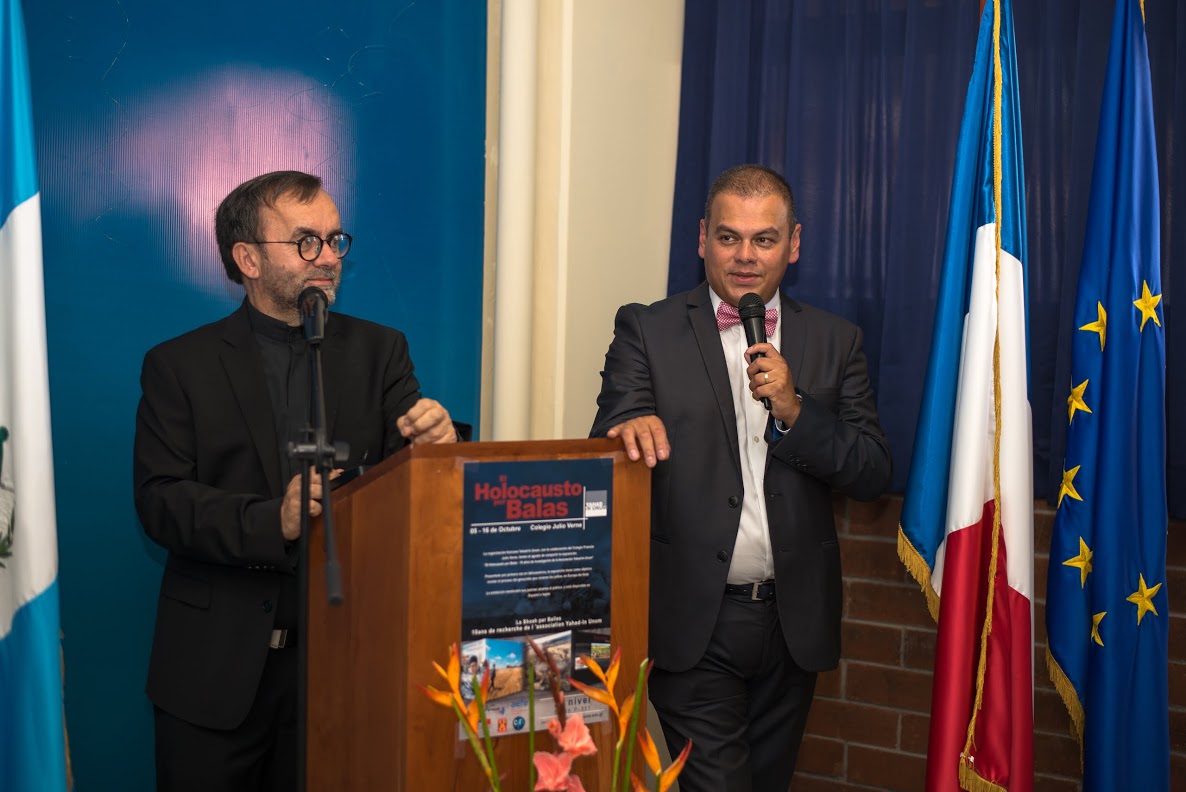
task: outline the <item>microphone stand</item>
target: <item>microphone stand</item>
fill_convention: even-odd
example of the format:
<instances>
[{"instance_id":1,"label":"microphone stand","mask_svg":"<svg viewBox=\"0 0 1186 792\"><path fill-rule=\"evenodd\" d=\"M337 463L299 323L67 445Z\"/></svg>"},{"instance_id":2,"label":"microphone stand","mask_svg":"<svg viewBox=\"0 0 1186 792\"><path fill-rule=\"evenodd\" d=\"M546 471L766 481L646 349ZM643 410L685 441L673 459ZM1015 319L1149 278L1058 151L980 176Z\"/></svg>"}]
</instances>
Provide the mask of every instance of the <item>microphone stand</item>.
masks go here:
<instances>
[{"instance_id":1,"label":"microphone stand","mask_svg":"<svg viewBox=\"0 0 1186 792\"><path fill-rule=\"evenodd\" d=\"M332 606L340 606L343 600L340 566L336 554L333 523L331 489L328 478L335 461L345 461L350 453L346 443L329 443L326 437L321 360L320 338L310 338L308 342L310 393L308 422L304 430L305 440L300 443L290 442L288 447L290 459L307 463L301 465L301 492L300 535L302 562L308 551L306 544L310 518L309 505L311 484L310 467L316 467L322 479L322 512L326 561L326 587L328 603Z\"/></svg>"},{"instance_id":2,"label":"microphone stand","mask_svg":"<svg viewBox=\"0 0 1186 792\"><path fill-rule=\"evenodd\" d=\"M327 442L320 345L323 337L311 335L307 338L310 395L307 421L301 443L288 442L289 458L300 463L301 488L300 535L298 539L298 583L300 594L298 625L299 654L298 663L297 742L298 746L297 789L303 792L306 788L307 706L307 637L308 633L309 551L308 539L310 518L311 467L315 466L320 474L322 483L322 510L326 563L326 592L329 605L336 607L343 603L342 581L334 537L331 489L329 475L335 461L345 461L349 455L348 445L343 442L335 444Z\"/></svg>"}]
</instances>

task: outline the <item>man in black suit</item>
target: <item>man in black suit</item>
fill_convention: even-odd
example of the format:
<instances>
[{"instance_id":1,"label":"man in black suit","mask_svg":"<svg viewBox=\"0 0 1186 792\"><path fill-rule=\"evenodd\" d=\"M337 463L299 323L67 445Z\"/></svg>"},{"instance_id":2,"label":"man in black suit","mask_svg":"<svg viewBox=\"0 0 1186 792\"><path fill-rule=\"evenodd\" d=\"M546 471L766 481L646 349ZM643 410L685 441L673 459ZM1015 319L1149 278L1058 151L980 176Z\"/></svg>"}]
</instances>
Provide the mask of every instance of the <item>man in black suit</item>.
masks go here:
<instances>
[{"instance_id":1,"label":"man in black suit","mask_svg":"<svg viewBox=\"0 0 1186 792\"><path fill-rule=\"evenodd\" d=\"M146 534L169 551L161 588L146 692L154 704L158 790L291 790L294 786L299 753L296 743L297 662L299 595L296 580L297 541L300 531L300 470L285 451L306 423L309 397L308 362L296 302L304 287L318 286L334 301L351 237L343 232L338 210L316 176L288 171L265 174L240 185L224 199L216 214L216 237L228 278L244 286L247 298L232 315L154 347L144 358L134 451L135 503ZM327 437L348 443L351 457L343 467L375 463L409 443L454 442L458 436L445 408L421 396L404 336L398 331L334 312L328 316L322 345ZM313 516L320 514L321 480L314 473L309 508Z\"/></svg>"},{"instance_id":2,"label":"man in black suit","mask_svg":"<svg viewBox=\"0 0 1186 792\"><path fill-rule=\"evenodd\" d=\"M875 498L888 484L891 468L888 445L877 418L858 327L779 293L786 267L799 259L800 230L789 185L777 172L752 164L724 172L711 187L700 228L699 253L704 258L707 283L649 306L626 305L618 311L591 435L622 438L629 457L653 467L649 652L655 663L648 688L673 756L690 740L694 746L680 780L681 790L781 792L789 787L818 672L836 667L839 656L842 586L832 491L861 499ZM766 303L768 343L747 344L735 310L742 296L752 291Z\"/></svg>"}]
</instances>

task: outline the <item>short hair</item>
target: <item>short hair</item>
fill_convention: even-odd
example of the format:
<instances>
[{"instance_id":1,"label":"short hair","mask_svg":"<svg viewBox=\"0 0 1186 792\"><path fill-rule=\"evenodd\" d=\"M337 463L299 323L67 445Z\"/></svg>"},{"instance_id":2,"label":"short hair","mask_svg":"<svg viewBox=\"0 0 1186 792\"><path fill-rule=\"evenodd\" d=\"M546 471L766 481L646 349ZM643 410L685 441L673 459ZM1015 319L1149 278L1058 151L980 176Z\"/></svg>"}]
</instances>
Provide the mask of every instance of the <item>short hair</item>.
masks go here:
<instances>
[{"instance_id":1,"label":"short hair","mask_svg":"<svg viewBox=\"0 0 1186 792\"><path fill-rule=\"evenodd\" d=\"M233 247L239 242L253 242L258 240L260 232L260 207L273 208L281 197L292 195L300 202L306 203L314 199L322 188L322 181L319 177L298 171L275 171L258 176L239 185L226 196L216 210L215 229L219 252L229 280L242 284L242 275L233 256Z\"/></svg>"},{"instance_id":2,"label":"short hair","mask_svg":"<svg viewBox=\"0 0 1186 792\"><path fill-rule=\"evenodd\" d=\"M728 169L720 174L711 186L705 203L704 218L707 224L709 219L713 203L718 195L725 193L747 198L765 197L771 195L776 195L782 198L786 206L790 229L796 225L796 215L794 198L790 185L782 175L770 168L756 164L745 164Z\"/></svg>"}]
</instances>

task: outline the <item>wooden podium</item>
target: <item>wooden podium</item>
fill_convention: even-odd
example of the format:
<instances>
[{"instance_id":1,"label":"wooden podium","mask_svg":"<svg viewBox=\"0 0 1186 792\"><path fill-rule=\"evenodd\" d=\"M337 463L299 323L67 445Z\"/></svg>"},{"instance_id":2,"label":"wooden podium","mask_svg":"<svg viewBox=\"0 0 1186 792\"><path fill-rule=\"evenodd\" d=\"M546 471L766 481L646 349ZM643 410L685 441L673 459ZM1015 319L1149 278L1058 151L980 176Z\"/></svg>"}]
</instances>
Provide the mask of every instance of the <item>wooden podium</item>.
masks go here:
<instances>
[{"instance_id":1,"label":"wooden podium","mask_svg":"<svg viewBox=\"0 0 1186 792\"><path fill-rule=\"evenodd\" d=\"M617 694L620 703L632 691L639 665L647 653L650 489L650 473L641 462L629 462L618 440L569 440L533 442L470 443L409 447L334 492L333 516L345 601L334 609L326 602L324 546L320 520L314 522L309 541L307 634L302 642L307 659L306 792L484 790L488 783L467 742L459 741L455 714L430 701L416 686L448 687L433 669L433 661L446 665L449 645L461 640L462 594L463 482L465 462L612 458L612 499L611 646L623 652ZM588 790L609 789L615 728L609 721L589 726L600 752L574 761L573 769ZM504 791L527 790L529 758L526 733L494 738ZM558 750L549 733L536 732L536 751ZM636 772L642 775L639 751L635 751Z\"/></svg>"}]
</instances>

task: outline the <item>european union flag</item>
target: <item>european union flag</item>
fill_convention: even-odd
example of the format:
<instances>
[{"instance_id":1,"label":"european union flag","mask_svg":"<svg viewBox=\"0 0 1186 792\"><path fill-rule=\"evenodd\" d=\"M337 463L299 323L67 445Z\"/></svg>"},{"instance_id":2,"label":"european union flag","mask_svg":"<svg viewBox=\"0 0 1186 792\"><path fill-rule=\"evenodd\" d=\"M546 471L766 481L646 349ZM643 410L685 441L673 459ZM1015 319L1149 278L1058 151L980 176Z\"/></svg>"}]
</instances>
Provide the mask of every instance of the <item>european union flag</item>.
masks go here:
<instances>
[{"instance_id":1,"label":"european union flag","mask_svg":"<svg viewBox=\"0 0 1186 792\"><path fill-rule=\"evenodd\" d=\"M1075 308L1070 391L1067 401L1068 440L1050 555L1047 603L1048 663L1053 680L1068 707L1083 749L1085 790L1169 789L1168 662L1168 603L1165 585L1167 522L1165 461L1164 344L1160 283L1159 196L1149 66L1143 17L1138 0L1117 0L1096 147L1084 250Z\"/></svg>"}]
</instances>

